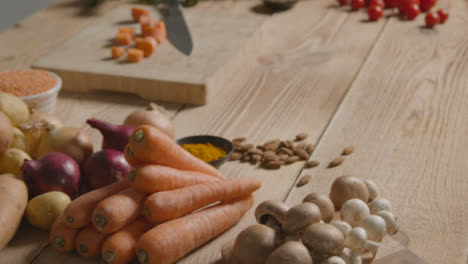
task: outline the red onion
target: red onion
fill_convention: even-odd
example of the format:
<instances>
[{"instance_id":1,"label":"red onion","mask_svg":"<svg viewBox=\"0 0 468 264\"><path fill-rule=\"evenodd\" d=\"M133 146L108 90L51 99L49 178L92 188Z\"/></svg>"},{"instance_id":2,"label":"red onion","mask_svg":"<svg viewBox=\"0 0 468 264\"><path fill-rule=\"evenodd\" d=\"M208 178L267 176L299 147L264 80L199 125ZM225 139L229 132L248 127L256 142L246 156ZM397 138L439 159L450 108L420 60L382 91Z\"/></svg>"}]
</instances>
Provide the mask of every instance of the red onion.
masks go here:
<instances>
[{"instance_id":1,"label":"red onion","mask_svg":"<svg viewBox=\"0 0 468 264\"><path fill-rule=\"evenodd\" d=\"M80 170L78 165L73 158L65 154L54 152L52 152L45 155L38 160L25 160L21 169L33 195L37 195L51 191L61 191L67 194L71 197L75 197L77 195L80 182Z\"/></svg>"},{"instance_id":2,"label":"red onion","mask_svg":"<svg viewBox=\"0 0 468 264\"><path fill-rule=\"evenodd\" d=\"M120 151L123 151L129 141L131 135L135 128L136 127L124 125L116 125L103 121L96 119L88 119L87 122L90 126L99 130L103 136L102 149L112 149Z\"/></svg>"},{"instance_id":3,"label":"red onion","mask_svg":"<svg viewBox=\"0 0 468 264\"><path fill-rule=\"evenodd\" d=\"M115 182L120 181L126 178L131 169L131 167L126 160L123 152L115 150L107 149L95 153L91 155L84 165L84 181L88 189L91 190L96 189Z\"/></svg>"}]
</instances>

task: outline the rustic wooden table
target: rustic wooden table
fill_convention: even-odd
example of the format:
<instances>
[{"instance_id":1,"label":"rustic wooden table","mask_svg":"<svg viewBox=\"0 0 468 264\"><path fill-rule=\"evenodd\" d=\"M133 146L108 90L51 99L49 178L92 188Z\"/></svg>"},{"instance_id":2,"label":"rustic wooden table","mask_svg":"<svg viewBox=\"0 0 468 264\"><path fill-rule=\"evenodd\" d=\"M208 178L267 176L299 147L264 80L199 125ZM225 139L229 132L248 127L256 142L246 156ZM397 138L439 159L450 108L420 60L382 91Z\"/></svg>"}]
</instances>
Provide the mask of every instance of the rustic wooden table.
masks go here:
<instances>
[{"instance_id":1,"label":"rustic wooden table","mask_svg":"<svg viewBox=\"0 0 468 264\"><path fill-rule=\"evenodd\" d=\"M468 263L468 161L468 44L468 1L441 0L439 6L451 11L448 23L433 30L423 29L424 17L420 15L415 22L406 22L392 16L375 23L365 23L366 15L337 8L333 0L302 1L291 11L272 15L212 82L216 89L209 95L209 103L201 107L166 105L174 121L178 137L206 133L228 137L247 136L251 142L259 143L272 138L292 138L296 133L306 131L317 146L311 158L325 164L340 153L344 146L355 145L357 150L340 167L328 169L323 166L310 170L303 169L303 163L296 163L275 171L267 171L243 164L229 163L220 168L229 177L253 176L263 180L263 187L256 194L257 203L267 199L285 200L289 204L298 203L308 193L314 191L326 194L332 181L339 175L348 174L375 180L381 188L382 195L392 201L401 231L395 236L384 240L376 262L406 248L420 259L430 263ZM78 0L62 0L0 33L0 71L28 67L39 57L52 50L91 23L101 14L118 5L122 1L110 1L91 14L81 11ZM147 102L136 97L107 93L78 94L61 92L57 111L69 125L82 126L86 118L93 116L118 123L132 110L143 106ZM36 230L24 222L11 244L0 252L0 263L98 263L55 252L48 245L47 233ZM254 221L252 210L238 225L184 259L182 263L209 263L218 260L220 246ZM194 8L235 8L242 12L261 11L259 1L207 1ZM295 188L295 182L305 173L312 174L312 182L301 188ZM96 132L88 130L97 146L101 138Z\"/></svg>"}]
</instances>

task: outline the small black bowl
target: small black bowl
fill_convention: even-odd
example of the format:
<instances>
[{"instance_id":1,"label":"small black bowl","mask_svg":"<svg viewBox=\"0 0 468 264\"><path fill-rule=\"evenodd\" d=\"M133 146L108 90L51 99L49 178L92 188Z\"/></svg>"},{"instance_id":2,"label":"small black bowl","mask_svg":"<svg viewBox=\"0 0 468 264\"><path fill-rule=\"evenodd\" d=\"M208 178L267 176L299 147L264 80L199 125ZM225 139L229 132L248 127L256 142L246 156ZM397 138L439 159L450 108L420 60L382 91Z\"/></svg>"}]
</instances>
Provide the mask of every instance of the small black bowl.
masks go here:
<instances>
[{"instance_id":1,"label":"small black bowl","mask_svg":"<svg viewBox=\"0 0 468 264\"><path fill-rule=\"evenodd\" d=\"M207 162L217 168L221 165L227 160L228 160L232 153L234 149L232 142L224 138L216 136L204 135L200 135L198 136L191 136L182 138L177 140L176 143L181 146L185 144L203 144L210 143L215 146L222 149L226 152L225 156L219 159L213 161Z\"/></svg>"}]
</instances>

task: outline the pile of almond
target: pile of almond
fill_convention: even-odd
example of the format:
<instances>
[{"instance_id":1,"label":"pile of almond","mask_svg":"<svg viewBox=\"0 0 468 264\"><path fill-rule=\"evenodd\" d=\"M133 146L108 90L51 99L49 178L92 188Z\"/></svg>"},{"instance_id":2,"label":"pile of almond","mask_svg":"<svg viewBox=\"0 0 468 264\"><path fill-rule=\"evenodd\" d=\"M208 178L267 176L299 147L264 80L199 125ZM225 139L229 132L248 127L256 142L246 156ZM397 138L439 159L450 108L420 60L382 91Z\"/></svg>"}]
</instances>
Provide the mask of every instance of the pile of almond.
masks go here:
<instances>
[{"instance_id":1,"label":"pile of almond","mask_svg":"<svg viewBox=\"0 0 468 264\"><path fill-rule=\"evenodd\" d=\"M253 146L255 145L245 143L246 138L237 138L232 141L234 147L234 151L230 157L230 161L240 160L242 162L249 162L254 165L258 164L267 169L279 169L282 165L289 164L302 160L308 160L312 151L313 151L315 146L304 141L308 137L308 133L299 133L294 141L292 140L287 140L283 141L279 139L270 140L261 145ZM316 161L309 161L306 165L306 167L314 167L320 164Z\"/></svg>"}]
</instances>

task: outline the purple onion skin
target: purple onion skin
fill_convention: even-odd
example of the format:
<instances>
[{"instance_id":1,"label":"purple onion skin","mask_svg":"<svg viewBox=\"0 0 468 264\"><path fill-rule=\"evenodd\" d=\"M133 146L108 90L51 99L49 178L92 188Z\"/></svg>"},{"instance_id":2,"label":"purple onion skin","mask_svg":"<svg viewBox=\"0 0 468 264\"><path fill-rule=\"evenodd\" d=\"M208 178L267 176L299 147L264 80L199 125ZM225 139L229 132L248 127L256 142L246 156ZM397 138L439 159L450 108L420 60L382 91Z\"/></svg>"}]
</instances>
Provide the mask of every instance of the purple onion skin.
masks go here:
<instances>
[{"instance_id":1,"label":"purple onion skin","mask_svg":"<svg viewBox=\"0 0 468 264\"><path fill-rule=\"evenodd\" d=\"M88 119L87 122L90 126L100 131L103 136L102 149L111 149L121 151L123 152L125 148L129 141L131 135L136 128L132 126L120 125L115 125L101 120L95 119Z\"/></svg>"},{"instance_id":2,"label":"purple onion skin","mask_svg":"<svg viewBox=\"0 0 468 264\"><path fill-rule=\"evenodd\" d=\"M52 152L45 155L38 160L30 160L32 161L25 160L21 169L31 191L34 196L47 192L54 191L60 191L65 193L72 198L78 194L78 190L80 183L80 168L73 158L63 153Z\"/></svg>"},{"instance_id":3,"label":"purple onion skin","mask_svg":"<svg viewBox=\"0 0 468 264\"><path fill-rule=\"evenodd\" d=\"M83 169L84 174L83 179L86 185L89 190L93 190L115 182L120 181L125 179L132 168L128 163L125 158L124 153L116 150L109 149L105 149L95 153L91 155L85 163Z\"/></svg>"}]
</instances>

